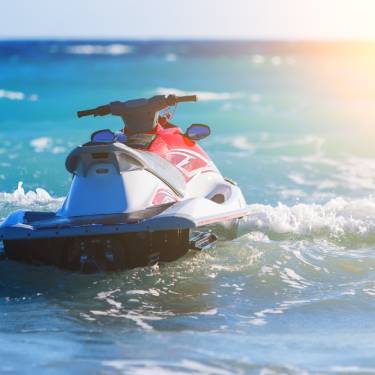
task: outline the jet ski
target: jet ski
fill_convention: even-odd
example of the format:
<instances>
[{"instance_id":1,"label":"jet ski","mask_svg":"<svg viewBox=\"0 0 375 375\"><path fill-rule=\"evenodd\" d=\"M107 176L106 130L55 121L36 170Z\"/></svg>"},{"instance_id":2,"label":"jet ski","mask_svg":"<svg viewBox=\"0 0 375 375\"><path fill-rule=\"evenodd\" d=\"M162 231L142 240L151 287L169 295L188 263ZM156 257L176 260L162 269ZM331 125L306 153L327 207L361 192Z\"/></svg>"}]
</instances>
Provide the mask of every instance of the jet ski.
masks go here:
<instances>
[{"instance_id":1,"label":"jet ski","mask_svg":"<svg viewBox=\"0 0 375 375\"><path fill-rule=\"evenodd\" d=\"M153 265L161 261L172 261L182 256L190 249L201 250L213 245L217 238L211 228L222 228L224 232L234 237L239 220L248 214L247 204L239 187L231 180L223 177L213 162L197 143L211 134L210 127L202 124L192 124L185 132L171 123L171 108L175 109L178 103L196 102L197 96L158 95L148 99L139 99L122 102L118 101L92 109L77 112L78 117L112 115L122 117L125 127L117 133L107 129L94 132L89 142L77 147L67 156L65 166L72 177L71 187L61 208L56 212L39 212L19 210L11 214L0 226L0 239L3 243L6 258L29 263L39 263L57 266L61 268L86 272L127 269L142 266Z\"/></svg>"}]
</instances>

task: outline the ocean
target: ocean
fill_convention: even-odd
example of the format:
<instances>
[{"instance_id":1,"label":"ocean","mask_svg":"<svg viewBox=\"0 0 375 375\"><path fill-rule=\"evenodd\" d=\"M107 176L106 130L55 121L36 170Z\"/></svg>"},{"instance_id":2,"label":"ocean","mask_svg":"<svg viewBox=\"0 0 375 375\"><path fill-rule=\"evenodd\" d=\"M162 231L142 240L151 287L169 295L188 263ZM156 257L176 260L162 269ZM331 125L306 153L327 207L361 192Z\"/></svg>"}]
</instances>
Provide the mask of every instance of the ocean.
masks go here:
<instances>
[{"instance_id":1,"label":"ocean","mask_svg":"<svg viewBox=\"0 0 375 375\"><path fill-rule=\"evenodd\" d=\"M199 102L179 105L172 121L185 129L192 123L205 123L211 126L212 136L201 142L223 174L239 182L252 213L241 225L241 237L232 241L222 241L213 249L199 253L190 252L183 258L171 263L117 273L85 275L43 266L30 266L6 260L0 261L0 373L101 374L352 374L375 373L375 104L375 44L358 43L199 41L46 41L0 41L0 221L17 208L48 210L59 208L72 180L64 166L65 158L72 148L87 141L91 132L102 128L121 129L119 118L76 118L76 111L120 100L170 93L198 93Z\"/></svg>"}]
</instances>

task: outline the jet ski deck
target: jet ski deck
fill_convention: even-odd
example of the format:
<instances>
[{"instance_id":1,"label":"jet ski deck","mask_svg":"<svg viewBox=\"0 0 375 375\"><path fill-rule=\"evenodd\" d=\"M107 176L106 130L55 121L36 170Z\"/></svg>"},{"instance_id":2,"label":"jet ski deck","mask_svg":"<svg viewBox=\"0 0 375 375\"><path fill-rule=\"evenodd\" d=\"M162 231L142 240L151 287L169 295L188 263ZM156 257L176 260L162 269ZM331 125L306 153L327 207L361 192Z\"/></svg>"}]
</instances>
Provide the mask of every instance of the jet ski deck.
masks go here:
<instances>
[{"instance_id":1,"label":"jet ski deck","mask_svg":"<svg viewBox=\"0 0 375 375\"><path fill-rule=\"evenodd\" d=\"M191 248L195 248L190 243L189 230L159 231L155 232L147 231L141 231L117 234L112 231L110 233L92 236L88 235L84 236L76 235L71 232L62 237L49 237L3 240L6 258L26 263L51 265L70 270L81 271L85 273L120 270L143 266L151 266L160 261L172 261L184 255ZM210 241L215 242L215 238Z\"/></svg>"},{"instance_id":2,"label":"jet ski deck","mask_svg":"<svg viewBox=\"0 0 375 375\"><path fill-rule=\"evenodd\" d=\"M113 234L138 232L149 231L158 231L190 229L197 229L204 226L208 226L217 223L232 222L249 214L248 209L244 209L208 216L194 217L182 212L179 214L175 212L173 203L166 204L131 213L98 215L79 217L61 217L52 212L44 212L16 211L0 224L0 241L11 240L46 238L56 238L80 236L84 237Z\"/></svg>"}]
</instances>

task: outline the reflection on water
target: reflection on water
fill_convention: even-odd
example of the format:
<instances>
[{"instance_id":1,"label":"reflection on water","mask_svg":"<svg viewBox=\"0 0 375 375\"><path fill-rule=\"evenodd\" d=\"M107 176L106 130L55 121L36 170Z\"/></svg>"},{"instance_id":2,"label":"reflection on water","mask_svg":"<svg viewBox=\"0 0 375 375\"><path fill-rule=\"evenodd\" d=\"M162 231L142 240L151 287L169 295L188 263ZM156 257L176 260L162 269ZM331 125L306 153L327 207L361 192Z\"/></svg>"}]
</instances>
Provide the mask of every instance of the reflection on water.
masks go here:
<instances>
[{"instance_id":1,"label":"reflection on water","mask_svg":"<svg viewBox=\"0 0 375 375\"><path fill-rule=\"evenodd\" d=\"M262 345L271 345L270 338L277 334L276 344L271 346L271 355L276 356L282 345L291 345L292 335L315 335L321 331L331 335L346 336L355 326L356 334L368 335L372 326L373 296L375 292L375 279L371 275L375 265L373 250L366 248L353 250L333 244L326 240L274 241L259 233L252 233L230 243L220 243L218 247L208 253L189 253L184 259L158 267L137 269L126 272L90 276L65 272L51 268L22 265L8 261L0 262L0 299L3 318L0 328L3 335L34 335L34 343L51 334L59 341L58 346L65 342L68 348L72 343L79 348L83 368L106 367L123 371L148 370L160 368L172 371L182 368L187 372L195 368L202 373L212 365L212 373L230 373L230 369L259 371L259 366L269 366L267 361L253 362L262 352ZM307 361L313 361L318 349L308 339L307 348L301 348ZM372 361L353 341L346 344L363 361ZM57 362L76 358L76 354L65 348L59 353ZM297 361L295 352L286 354L288 360L303 365L304 361ZM178 351L176 360L165 353L163 345L167 346L169 351ZM12 352L9 361L15 369L18 353ZM146 362L138 352L136 343L145 348ZM223 352L223 363L212 361L218 352ZM89 354L92 347L100 352L98 359ZM210 337L210 342L202 354L202 347ZM351 327L344 323L353 316ZM274 370L283 372L287 367ZM291 373L299 371L290 367ZM242 360L237 363L239 352ZM222 347L226 341L231 345ZM327 342L329 348L334 343Z\"/></svg>"}]
</instances>

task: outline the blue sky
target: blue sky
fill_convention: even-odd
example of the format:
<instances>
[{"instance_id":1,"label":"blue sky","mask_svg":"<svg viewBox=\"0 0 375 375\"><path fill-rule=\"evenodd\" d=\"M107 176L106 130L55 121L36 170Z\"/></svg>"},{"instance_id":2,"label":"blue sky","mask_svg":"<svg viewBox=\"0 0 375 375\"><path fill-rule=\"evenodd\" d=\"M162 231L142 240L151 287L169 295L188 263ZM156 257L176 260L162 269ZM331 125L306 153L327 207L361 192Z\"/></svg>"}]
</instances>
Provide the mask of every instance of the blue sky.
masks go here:
<instances>
[{"instance_id":1,"label":"blue sky","mask_svg":"<svg viewBox=\"0 0 375 375\"><path fill-rule=\"evenodd\" d=\"M0 0L0 38L129 38L152 39L166 38L181 39L191 38L264 39L375 39L375 0L104 0Z\"/></svg>"}]
</instances>

